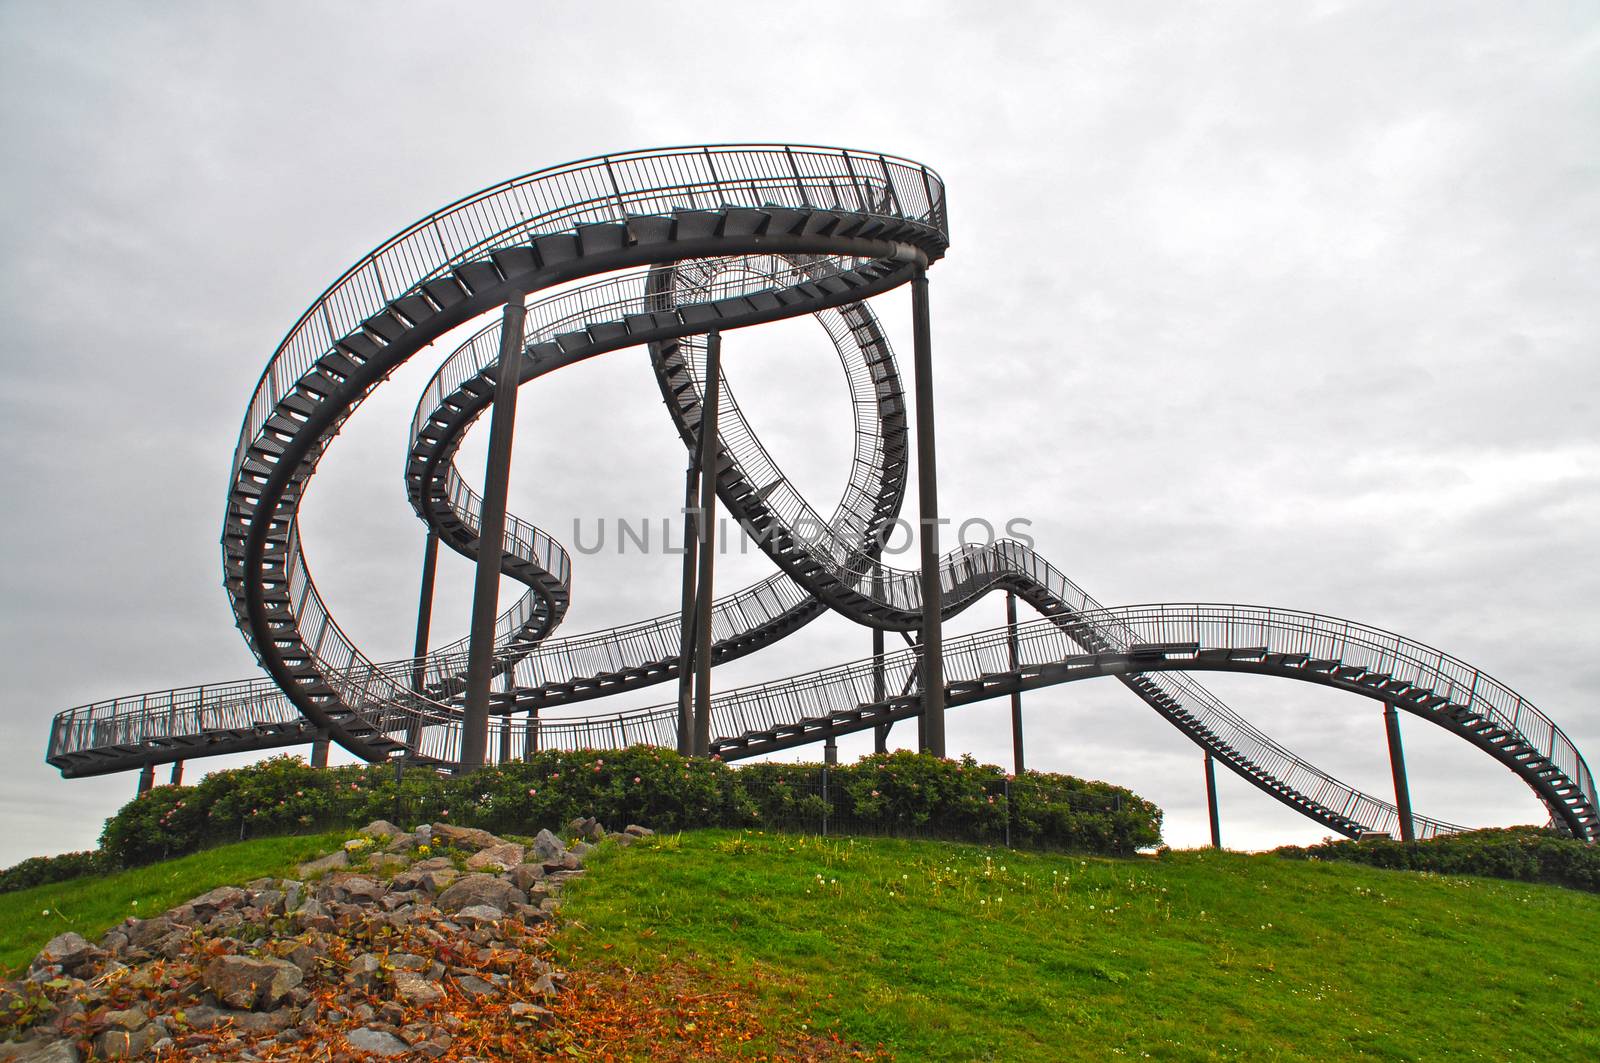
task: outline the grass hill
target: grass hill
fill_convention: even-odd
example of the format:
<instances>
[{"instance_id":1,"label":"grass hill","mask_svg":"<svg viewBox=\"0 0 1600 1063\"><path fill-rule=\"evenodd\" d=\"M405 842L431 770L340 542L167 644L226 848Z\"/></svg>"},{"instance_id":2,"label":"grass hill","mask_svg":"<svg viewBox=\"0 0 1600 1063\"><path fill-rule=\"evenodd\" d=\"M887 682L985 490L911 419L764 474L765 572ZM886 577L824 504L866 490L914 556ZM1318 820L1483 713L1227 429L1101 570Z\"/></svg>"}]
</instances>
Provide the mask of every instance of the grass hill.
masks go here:
<instances>
[{"instance_id":1,"label":"grass hill","mask_svg":"<svg viewBox=\"0 0 1600 1063\"><path fill-rule=\"evenodd\" d=\"M570 964L610 965L641 973L685 965L754 985L775 1030L800 1024L912 1060L1291 1059L1600 1059L1600 896L1548 886L1381 870L1348 864L1197 851L1143 859L1083 858L914 841L817 838L710 831L682 834L622 853L570 892L563 913L582 924L565 935Z\"/></svg>"},{"instance_id":2,"label":"grass hill","mask_svg":"<svg viewBox=\"0 0 1600 1063\"><path fill-rule=\"evenodd\" d=\"M1592 946L1600 935L1600 895L1540 885L1384 870L1352 864L1197 851L1126 860L1032 853L932 842L700 830L594 853L592 873L568 887L558 948L586 1008L606 1023L612 1058L894 1058L904 1060L1600 1059L1600 970ZM288 873L295 863L340 844L341 834L247 841L132 871L0 894L0 964L15 971L52 935L74 928L92 939L127 915L155 911L216 885Z\"/></svg>"}]
</instances>

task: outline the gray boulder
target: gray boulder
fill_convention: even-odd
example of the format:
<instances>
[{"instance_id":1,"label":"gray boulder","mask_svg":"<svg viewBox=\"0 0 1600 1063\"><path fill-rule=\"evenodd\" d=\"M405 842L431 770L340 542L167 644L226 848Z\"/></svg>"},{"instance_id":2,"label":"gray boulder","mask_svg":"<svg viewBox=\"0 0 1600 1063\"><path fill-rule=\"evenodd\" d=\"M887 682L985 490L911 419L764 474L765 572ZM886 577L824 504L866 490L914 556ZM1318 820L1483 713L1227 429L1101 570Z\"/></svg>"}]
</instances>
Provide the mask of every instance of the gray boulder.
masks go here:
<instances>
[{"instance_id":1,"label":"gray boulder","mask_svg":"<svg viewBox=\"0 0 1600 1063\"><path fill-rule=\"evenodd\" d=\"M202 979L205 985L218 999L231 1008L251 1010L269 1010L275 1007L296 987L300 985L304 977L301 969L291 962L274 958L256 958L234 955L216 957L205 968Z\"/></svg>"},{"instance_id":2,"label":"gray boulder","mask_svg":"<svg viewBox=\"0 0 1600 1063\"><path fill-rule=\"evenodd\" d=\"M363 1027L352 1031L345 1036L350 1048L384 1057L405 1054L410 1051L409 1046L398 1037L385 1031L368 1027Z\"/></svg>"},{"instance_id":3,"label":"gray boulder","mask_svg":"<svg viewBox=\"0 0 1600 1063\"><path fill-rule=\"evenodd\" d=\"M438 908L446 912L457 912L465 908L482 905L497 909L503 913L510 910L513 904L526 903L526 894L511 883L488 874L474 873L463 876L450 885L437 899Z\"/></svg>"}]
</instances>

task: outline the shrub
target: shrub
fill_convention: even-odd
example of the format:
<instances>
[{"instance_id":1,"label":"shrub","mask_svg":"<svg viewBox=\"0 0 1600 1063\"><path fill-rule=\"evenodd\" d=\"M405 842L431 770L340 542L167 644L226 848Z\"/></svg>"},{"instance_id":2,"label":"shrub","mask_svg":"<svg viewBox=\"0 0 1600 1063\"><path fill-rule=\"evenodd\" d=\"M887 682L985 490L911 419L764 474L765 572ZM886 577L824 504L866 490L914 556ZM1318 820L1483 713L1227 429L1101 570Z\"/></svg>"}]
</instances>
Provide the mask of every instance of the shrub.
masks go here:
<instances>
[{"instance_id":1,"label":"shrub","mask_svg":"<svg viewBox=\"0 0 1600 1063\"><path fill-rule=\"evenodd\" d=\"M106 869L102 853L94 851L62 853L58 856L30 858L0 872L0 893L4 893L96 874Z\"/></svg>"},{"instance_id":2,"label":"shrub","mask_svg":"<svg viewBox=\"0 0 1600 1063\"><path fill-rule=\"evenodd\" d=\"M1382 868L1473 875L1552 884L1600 892L1600 847L1544 828L1528 826L1463 832L1410 843L1386 839L1329 842L1309 847L1285 847L1275 852L1288 858L1337 860L1362 863Z\"/></svg>"},{"instance_id":3,"label":"shrub","mask_svg":"<svg viewBox=\"0 0 1600 1063\"><path fill-rule=\"evenodd\" d=\"M1005 837L1008 817L1014 843L1122 854L1159 841L1160 809L1120 788L1063 776L1031 772L1012 782L995 766L902 752L865 757L855 765L830 767L828 800L824 801L817 764L752 764L735 769L719 761L686 758L667 748L637 746L609 751L542 751L522 760L454 777L413 766L397 781L393 767L373 764L313 770L297 757L279 756L236 770L215 772L193 787L158 787L131 802L108 821L100 842L107 861L129 867L187 852L216 841L355 826L382 817L406 826L439 820L516 835L591 815L616 828L634 821L666 832L698 827L820 828L825 815L888 833L927 833L993 843Z\"/></svg>"}]
</instances>

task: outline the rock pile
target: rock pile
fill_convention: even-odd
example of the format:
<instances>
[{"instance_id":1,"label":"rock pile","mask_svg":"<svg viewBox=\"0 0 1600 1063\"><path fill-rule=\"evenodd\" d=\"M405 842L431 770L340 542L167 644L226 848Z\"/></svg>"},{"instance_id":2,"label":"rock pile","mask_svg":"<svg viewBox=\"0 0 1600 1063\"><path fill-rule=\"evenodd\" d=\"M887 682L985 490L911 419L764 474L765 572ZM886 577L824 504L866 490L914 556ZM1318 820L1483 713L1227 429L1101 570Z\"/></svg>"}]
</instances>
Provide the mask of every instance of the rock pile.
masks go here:
<instances>
[{"instance_id":1,"label":"rock pile","mask_svg":"<svg viewBox=\"0 0 1600 1063\"><path fill-rule=\"evenodd\" d=\"M440 823L406 832L385 821L371 823L340 851L301 866L295 879L267 879L214 889L151 919L128 919L92 944L76 933L62 934L44 946L21 981L0 983L0 1011L24 1039L0 1044L0 1063L77 1063L84 1058L253 1061L307 1058L343 1060L389 1057L464 1059L464 1014L476 1003L500 1004L533 1032L555 1020L546 1006L562 990L565 974L549 962L548 934L563 883L583 874L585 859L602 840L625 846L653 832L635 825L612 835L588 818L567 824L571 845L545 829L527 846L483 831Z\"/></svg>"}]
</instances>

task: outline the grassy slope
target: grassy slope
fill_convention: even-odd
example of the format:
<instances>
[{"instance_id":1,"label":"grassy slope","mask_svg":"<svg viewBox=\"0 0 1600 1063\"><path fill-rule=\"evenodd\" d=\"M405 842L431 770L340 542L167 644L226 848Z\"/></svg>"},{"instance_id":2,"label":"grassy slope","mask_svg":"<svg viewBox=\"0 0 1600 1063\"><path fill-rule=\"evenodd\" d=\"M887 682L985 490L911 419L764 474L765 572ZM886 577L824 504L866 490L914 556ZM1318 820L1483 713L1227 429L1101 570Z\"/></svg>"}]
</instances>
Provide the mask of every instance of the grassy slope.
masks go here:
<instances>
[{"instance_id":1,"label":"grassy slope","mask_svg":"<svg viewBox=\"0 0 1600 1063\"><path fill-rule=\"evenodd\" d=\"M1600 1059L1600 897L1548 887L1200 851L1123 861L1007 852L935 843L700 832L627 849L611 871L589 876L570 892L565 913L581 921L563 940L571 962L644 968L685 961L762 983L771 1026L831 1031L870 1045L881 1042L902 1059L1422 1059Z\"/></svg>"},{"instance_id":2,"label":"grassy slope","mask_svg":"<svg viewBox=\"0 0 1600 1063\"><path fill-rule=\"evenodd\" d=\"M0 970L11 971L26 965L48 939L73 929L92 941L126 917L154 915L218 885L241 884L257 877L286 875L299 862L338 846L347 833L262 839L222 847L133 870L42 886L0 895Z\"/></svg>"}]
</instances>

